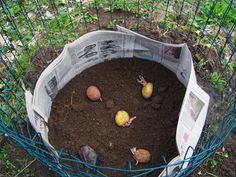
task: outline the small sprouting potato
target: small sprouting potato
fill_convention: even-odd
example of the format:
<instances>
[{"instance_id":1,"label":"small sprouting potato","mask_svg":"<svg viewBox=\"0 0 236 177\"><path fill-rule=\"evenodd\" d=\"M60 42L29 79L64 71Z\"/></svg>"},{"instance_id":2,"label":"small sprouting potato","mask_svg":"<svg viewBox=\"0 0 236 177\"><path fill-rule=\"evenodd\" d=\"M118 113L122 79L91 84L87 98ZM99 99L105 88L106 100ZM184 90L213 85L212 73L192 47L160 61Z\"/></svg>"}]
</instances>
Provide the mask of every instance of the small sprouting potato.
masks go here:
<instances>
[{"instance_id":1,"label":"small sprouting potato","mask_svg":"<svg viewBox=\"0 0 236 177\"><path fill-rule=\"evenodd\" d=\"M130 149L133 155L133 157L136 161L136 165L138 165L138 163L146 163L150 162L151 158L151 155L149 151L144 149L138 149L135 147L131 149Z\"/></svg>"},{"instance_id":2,"label":"small sprouting potato","mask_svg":"<svg viewBox=\"0 0 236 177\"><path fill-rule=\"evenodd\" d=\"M81 147L79 152L79 156L82 161L93 165L95 164L97 159L97 155L94 149L87 145Z\"/></svg>"},{"instance_id":3,"label":"small sprouting potato","mask_svg":"<svg viewBox=\"0 0 236 177\"><path fill-rule=\"evenodd\" d=\"M136 116L134 116L130 118L128 113L126 111L122 110L117 112L115 117L115 121L118 126L129 127L132 123L135 118L136 120Z\"/></svg>"},{"instance_id":4,"label":"small sprouting potato","mask_svg":"<svg viewBox=\"0 0 236 177\"><path fill-rule=\"evenodd\" d=\"M146 99L151 97L153 92L153 84L151 82L147 82L144 78L145 77L139 76L139 79L137 81L143 86L142 89L142 94L145 99L146 97Z\"/></svg>"},{"instance_id":5,"label":"small sprouting potato","mask_svg":"<svg viewBox=\"0 0 236 177\"><path fill-rule=\"evenodd\" d=\"M92 101L96 101L101 100L99 101L103 100L101 98L101 93L97 87L95 86L89 86L86 91L87 97Z\"/></svg>"},{"instance_id":6,"label":"small sprouting potato","mask_svg":"<svg viewBox=\"0 0 236 177\"><path fill-rule=\"evenodd\" d=\"M126 124L129 120L129 115L126 111L122 110L121 110L117 112L115 117L115 121L118 126L125 126Z\"/></svg>"},{"instance_id":7,"label":"small sprouting potato","mask_svg":"<svg viewBox=\"0 0 236 177\"><path fill-rule=\"evenodd\" d=\"M144 86L143 86L142 90L142 94L144 98L150 98L152 96L153 88L153 84L149 82Z\"/></svg>"}]
</instances>

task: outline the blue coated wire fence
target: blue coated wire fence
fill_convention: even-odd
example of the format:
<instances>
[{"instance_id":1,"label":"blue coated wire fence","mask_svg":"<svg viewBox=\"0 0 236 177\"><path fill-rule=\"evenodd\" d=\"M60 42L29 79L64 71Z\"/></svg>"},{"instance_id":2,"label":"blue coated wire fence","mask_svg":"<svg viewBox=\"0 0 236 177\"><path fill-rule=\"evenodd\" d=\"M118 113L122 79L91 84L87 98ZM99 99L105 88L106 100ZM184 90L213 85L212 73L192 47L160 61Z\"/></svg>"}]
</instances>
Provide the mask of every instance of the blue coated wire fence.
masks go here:
<instances>
[{"instance_id":1,"label":"blue coated wire fence","mask_svg":"<svg viewBox=\"0 0 236 177\"><path fill-rule=\"evenodd\" d=\"M68 149L58 149L59 157L54 156L48 149L42 141L40 134L35 133L30 124L27 117L25 105L24 91L21 85L21 79L29 88L33 89L39 75L48 64L44 61L36 61L36 54L43 56L47 55L47 48L57 51L67 43L76 39L88 32L100 29L115 29L115 25L118 24L152 38L170 43L187 43L193 55L195 68L201 85L211 97L211 104L204 130L192 157L174 165L179 166L185 161L191 162L185 170L177 170L175 176L186 176L190 174L215 152L236 127L236 97L235 93L236 81L236 31L236 4L234 0L148 0L57 0L0 0L0 101L0 132L8 136L44 165L51 169L61 176L106 176L107 172L114 171L123 176L141 176L147 174L154 175L167 167L167 163L164 157L160 157L163 165L145 169L132 170L131 163L127 162L127 169L121 169L85 164L77 157L72 155ZM81 168L79 164L86 166Z\"/></svg>"}]
</instances>

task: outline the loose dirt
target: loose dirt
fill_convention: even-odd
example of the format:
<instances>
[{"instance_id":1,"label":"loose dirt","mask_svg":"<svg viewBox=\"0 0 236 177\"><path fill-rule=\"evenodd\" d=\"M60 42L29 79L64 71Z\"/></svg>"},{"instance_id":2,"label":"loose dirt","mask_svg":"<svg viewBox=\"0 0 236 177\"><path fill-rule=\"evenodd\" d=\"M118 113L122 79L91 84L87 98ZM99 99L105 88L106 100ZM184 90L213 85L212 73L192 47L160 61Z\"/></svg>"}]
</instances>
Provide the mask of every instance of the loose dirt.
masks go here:
<instances>
[{"instance_id":1,"label":"loose dirt","mask_svg":"<svg viewBox=\"0 0 236 177\"><path fill-rule=\"evenodd\" d=\"M167 156L167 162L177 155L177 150L175 142L175 136L179 112L185 92L185 87L181 84L173 73L159 64L152 62L134 58L132 59L118 59L96 65L84 71L76 77L60 91L53 102L51 114L49 121L49 141L58 149L65 147L71 148L76 155L82 145L89 145L96 151L100 158L99 165L124 168L127 161L131 159L133 166L135 163L129 150L133 147L148 149L152 155L152 161L148 164L135 166L135 168L141 168L155 166L161 163L161 155ZM126 110L130 115L137 117L130 127L118 127L115 123L114 119L115 115L118 110ZM154 84L154 91L151 99L144 99L141 94L141 85L136 81L139 75L143 76ZM86 88L91 85L96 85L102 93L102 102L91 102L86 95Z\"/></svg>"}]
</instances>

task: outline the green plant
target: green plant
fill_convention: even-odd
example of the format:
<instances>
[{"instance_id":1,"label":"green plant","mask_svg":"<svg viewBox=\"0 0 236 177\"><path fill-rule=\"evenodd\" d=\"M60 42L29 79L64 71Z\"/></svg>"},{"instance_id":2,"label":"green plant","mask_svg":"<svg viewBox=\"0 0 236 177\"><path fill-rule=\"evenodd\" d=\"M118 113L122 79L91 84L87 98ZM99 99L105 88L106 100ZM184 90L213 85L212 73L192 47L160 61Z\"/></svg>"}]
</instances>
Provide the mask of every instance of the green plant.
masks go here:
<instances>
[{"instance_id":1,"label":"green plant","mask_svg":"<svg viewBox=\"0 0 236 177\"><path fill-rule=\"evenodd\" d=\"M234 71L236 68L236 61L231 61L227 63L227 68L228 66L229 70Z\"/></svg>"},{"instance_id":2,"label":"green plant","mask_svg":"<svg viewBox=\"0 0 236 177\"><path fill-rule=\"evenodd\" d=\"M9 158L8 151L4 148L0 148L0 160L7 169L10 170L12 174L15 174L16 172L16 166L11 162Z\"/></svg>"},{"instance_id":3,"label":"green plant","mask_svg":"<svg viewBox=\"0 0 236 177\"><path fill-rule=\"evenodd\" d=\"M21 175L26 177L29 176L34 176L32 169L28 168L29 166L33 161L29 162L29 159L28 159L24 157L20 157L20 159L15 159L15 157L11 157L10 153L11 155L12 151L13 153L17 151L17 149L12 146L8 144L7 144L3 146L5 147L0 148L0 161L4 166L6 169L7 174L2 174L2 170L0 173L0 177L2 175L9 176L13 176L21 174Z\"/></svg>"},{"instance_id":4,"label":"green plant","mask_svg":"<svg viewBox=\"0 0 236 177\"><path fill-rule=\"evenodd\" d=\"M204 46L202 47L206 48L210 49L212 45L211 44L208 37L204 36L205 37L197 37L197 39L196 44L199 45Z\"/></svg>"},{"instance_id":5,"label":"green plant","mask_svg":"<svg viewBox=\"0 0 236 177\"><path fill-rule=\"evenodd\" d=\"M205 0L202 3L201 7L200 5L200 11L199 16L196 17L196 21L197 21L199 26L202 27L204 26L206 21L208 20L208 25L214 24L218 24L221 20L224 17L223 23L221 25L225 27L228 27L233 24L236 19L236 9L234 8L230 8L228 15L224 16L224 15L227 10L228 7L231 2L231 0L221 0L217 1ZM209 19L208 18L209 17L209 14L212 9L212 12Z\"/></svg>"},{"instance_id":6,"label":"green plant","mask_svg":"<svg viewBox=\"0 0 236 177\"><path fill-rule=\"evenodd\" d=\"M30 63L32 58L32 57L37 50L38 52L38 46L31 46L21 54L19 58L13 63L11 64L11 68L8 69L6 76L2 79L0 83L1 87L1 93L0 91L1 100L0 104L1 110L2 110L0 114L2 122L4 122L7 126L11 127L13 123L13 121L18 120L21 116L25 114L25 104L24 100L22 103L22 101L24 97L24 91L21 87L19 83L19 78L23 79L21 80L26 80L26 72L31 72L32 68ZM5 102L9 102L8 103L12 109L8 109L10 108L5 104ZM22 118L19 123L23 122ZM27 71L30 67L31 70ZM14 109L18 110L19 111L14 111Z\"/></svg>"},{"instance_id":7,"label":"green plant","mask_svg":"<svg viewBox=\"0 0 236 177\"><path fill-rule=\"evenodd\" d=\"M202 167L198 173L199 176L203 176L204 177L206 176L219 177L215 174L217 170L218 169L220 164L222 163L224 159L228 158L229 156L228 152L226 151L224 147L223 147L217 151L216 152L214 155L205 162L203 167Z\"/></svg>"},{"instance_id":8,"label":"green plant","mask_svg":"<svg viewBox=\"0 0 236 177\"><path fill-rule=\"evenodd\" d=\"M223 149L221 149L215 153L215 155L207 161L207 166L210 168L211 172L215 172L217 168L217 167L219 164L220 163L226 158L230 157L229 156L228 152L226 151L224 147L221 148Z\"/></svg>"},{"instance_id":9,"label":"green plant","mask_svg":"<svg viewBox=\"0 0 236 177\"><path fill-rule=\"evenodd\" d=\"M86 22L87 23L96 23L98 19L97 16L93 15L91 15L91 14L88 10L84 15L84 19Z\"/></svg>"},{"instance_id":10,"label":"green plant","mask_svg":"<svg viewBox=\"0 0 236 177\"><path fill-rule=\"evenodd\" d=\"M116 21L114 20L112 21L111 21L107 24L107 28L110 29L114 29L116 24Z\"/></svg>"},{"instance_id":11,"label":"green plant","mask_svg":"<svg viewBox=\"0 0 236 177\"><path fill-rule=\"evenodd\" d=\"M208 78L210 82L212 87L217 90L222 91L224 88L226 84L226 82L222 76L217 72L215 71L213 72L208 75Z\"/></svg>"},{"instance_id":12,"label":"green plant","mask_svg":"<svg viewBox=\"0 0 236 177\"><path fill-rule=\"evenodd\" d=\"M175 29L176 29L177 26L175 22L172 23L166 22L164 20L159 22L159 27L167 31L171 31Z\"/></svg>"},{"instance_id":13,"label":"green plant","mask_svg":"<svg viewBox=\"0 0 236 177\"><path fill-rule=\"evenodd\" d=\"M154 0L142 0L138 1L130 0L111 0L106 3L103 3L106 1L102 0L95 0L95 3L100 5L99 7L102 7L105 11L106 12L113 12L116 10L120 10L128 12L132 12L133 14L138 15L138 14L144 16L142 17L147 17L150 15L150 11L154 8ZM101 5L102 3L104 5ZM157 0L156 2L158 2Z\"/></svg>"},{"instance_id":14,"label":"green plant","mask_svg":"<svg viewBox=\"0 0 236 177\"><path fill-rule=\"evenodd\" d=\"M225 57L223 58L222 58L221 62L223 66L224 67L225 67L230 71L234 71L236 68L236 61L231 60L233 61L229 61L229 59Z\"/></svg>"},{"instance_id":15,"label":"green plant","mask_svg":"<svg viewBox=\"0 0 236 177\"><path fill-rule=\"evenodd\" d=\"M204 70L206 65L207 65L207 61L203 59L200 59L198 63L197 62L197 67L198 71L203 71Z\"/></svg>"}]
</instances>

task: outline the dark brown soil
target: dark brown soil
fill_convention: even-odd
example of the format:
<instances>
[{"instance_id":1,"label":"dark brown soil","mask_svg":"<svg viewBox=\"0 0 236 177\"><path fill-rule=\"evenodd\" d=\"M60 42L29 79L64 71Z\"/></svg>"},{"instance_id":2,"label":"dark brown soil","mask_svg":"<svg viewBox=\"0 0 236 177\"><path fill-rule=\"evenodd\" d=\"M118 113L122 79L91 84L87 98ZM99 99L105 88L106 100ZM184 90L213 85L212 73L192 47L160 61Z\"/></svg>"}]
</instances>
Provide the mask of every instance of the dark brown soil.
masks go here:
<instances>
[{"instance_id":1,"label":"dark brown soil","mask_svg":"<svg viewBox=\"0 0 236 177\"><path fill-rule=\"evenodd\" d=\"M227 151L229 156L228 158L221 161L218 166L216 170L216 174L219 176L230 177L236 176L236 129L233 134L229 137L224 146L226 150L226 153Z\"/></svg>"},{"instance_id":2,"label":"dark brown soil","mask_svg":"<svg viewBox=\"0 0 236 177\"><path fill-rule=\"evenodd\" d=\"M88 145L95 149L101 160L99 165L123 168L128 160L132 160L133 164L132 155L130 151L131 147L144 148L150 151L152 155L152 159L150 163L145 165L139 165L137 168L157 166L160 159L161 155L165 155L168 161L177 155L177 151L175 141L175 135L179 113L185 91L185 87L179 82L174 74L164 67L159 64L153 62L136 59L116 59L116 60L103 63L92 67L86 70L76 77L59 92L53 103L51 114L49 121L49 140L58 150L64 146L74 150L74 154L78 153L79 149L82 145ZM115 115L118 110L126 110L132 116L138 116L130 127L123 128L116 125L114 119ZM147 100L142 97L141 92L141 86L137 81L138 75L143 75L146 79L154 84L154 91L152 99ZM91 85L95 85L102 91L102 102L90 102L85 94L86 88ZM109 143L113 143L113 147L109 148Z\"/></svg>"}]
</instances>

